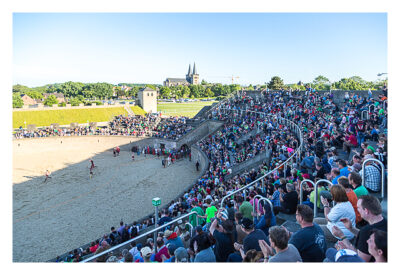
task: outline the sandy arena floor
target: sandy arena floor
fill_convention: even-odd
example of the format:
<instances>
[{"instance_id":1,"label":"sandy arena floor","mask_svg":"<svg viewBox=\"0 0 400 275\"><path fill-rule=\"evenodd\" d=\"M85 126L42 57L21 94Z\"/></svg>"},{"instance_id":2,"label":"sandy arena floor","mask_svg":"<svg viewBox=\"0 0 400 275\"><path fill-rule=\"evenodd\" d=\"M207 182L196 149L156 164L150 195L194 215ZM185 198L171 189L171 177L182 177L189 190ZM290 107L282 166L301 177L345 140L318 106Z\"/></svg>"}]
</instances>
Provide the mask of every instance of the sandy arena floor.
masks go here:
<instances>
[{"instance_id":1,"label":"sandy arena floor","mask_svg":"<svg viewBox=\"0 0 400 275\"><path fill-rule=\"evenodd\" d=\"M128 224L155 211L150 201L154 197L160 197L164 205L172 200L186 188L190 186L198 174L193 163L186 160L179 161L167 168L162 168L160 159L153 156L135 156L135 162L131 161L131 152L121 151L120 157L113 157L112 148L118 145L129 143L130 138L100 137L79 137L75 138L53 138L13 141L13 262L35 262L46 261L96 239L109 232L111 226L118 226L121 218ZM89 179L89 158L93 158L96 167L93 178ZM46 168L52 172L50 180L43 184Z\"/></svg>"}]
</instances>

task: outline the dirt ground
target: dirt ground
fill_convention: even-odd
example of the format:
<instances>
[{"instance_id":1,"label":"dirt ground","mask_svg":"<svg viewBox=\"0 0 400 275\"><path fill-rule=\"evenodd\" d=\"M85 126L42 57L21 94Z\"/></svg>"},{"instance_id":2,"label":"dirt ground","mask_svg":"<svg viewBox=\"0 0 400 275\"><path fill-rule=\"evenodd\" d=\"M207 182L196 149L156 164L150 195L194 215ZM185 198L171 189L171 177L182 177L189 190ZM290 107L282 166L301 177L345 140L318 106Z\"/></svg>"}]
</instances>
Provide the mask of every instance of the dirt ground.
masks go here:
<instances>
[{"instance_id":1,"label":"dirt ground","mask_svg":"<svg viewBox=\"0 0 400 275\"><path fill-rule=\"evenodd\" d=\"M131 158L131 152L121 151L120 156L113 157L112 148L118 145L128 144L131 139L124 137L94 137L50 138L13 140L13 262L39 262L48 260L101 237L104 233L109 233L111 226L117 227L122 218L127 224L152 213L154 209L151 203L152 198L160 197L164 205L172 200L185 189L189 187L198 176L193 162L182 160L166 168L162 168L161 160L154 156L135 155L135 162ZM93 177L89 177L90 157L96 166ZM51 170L51 178L44 183L46 169Z\"/></svg>"}]
</instances>

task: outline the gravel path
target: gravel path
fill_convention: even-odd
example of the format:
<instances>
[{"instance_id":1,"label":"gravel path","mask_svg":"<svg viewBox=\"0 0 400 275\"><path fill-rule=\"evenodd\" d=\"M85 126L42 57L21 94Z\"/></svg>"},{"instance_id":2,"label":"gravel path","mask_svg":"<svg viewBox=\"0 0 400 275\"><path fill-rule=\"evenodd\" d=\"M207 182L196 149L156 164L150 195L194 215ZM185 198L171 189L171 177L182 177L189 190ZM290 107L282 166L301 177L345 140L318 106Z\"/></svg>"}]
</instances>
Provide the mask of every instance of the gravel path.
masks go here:
<instances>
[{"instance_id":1,"label":"gravel path","mask_svg":"<svg viewBox=\"0 0 400 275\"><path fill-rule=\"evenodd\" d=\"M173 199L191 184L198 174L193 163L183 159L164 169L161 165L161 160L153 156L136 156L133 163L130 152L121 151L120 157L114 157L109 149L119 144L127 143L127 139L103 138L97 143L97 138L83 137L63 141L63 151L59 150L60 138L42 140L14 141L13 166L13 262L39 262L48 260L100 237L109 232L111 226L117 227L121 218L128 224L155 211L150 201L154 197L160 197L164 205ZM93 178L89 178L89 157L92 157L96 166ZM43 173L51 165L52 177L45 184Z\"/></svg>"}]
</instances>

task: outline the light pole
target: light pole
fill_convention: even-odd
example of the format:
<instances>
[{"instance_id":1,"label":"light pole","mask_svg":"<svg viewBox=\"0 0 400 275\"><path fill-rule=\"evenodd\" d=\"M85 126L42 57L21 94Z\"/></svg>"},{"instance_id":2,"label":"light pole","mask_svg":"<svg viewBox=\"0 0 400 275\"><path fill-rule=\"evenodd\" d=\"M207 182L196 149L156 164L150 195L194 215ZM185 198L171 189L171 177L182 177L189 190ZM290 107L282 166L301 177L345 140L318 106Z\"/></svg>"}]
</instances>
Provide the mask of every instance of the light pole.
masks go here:
<instances>
[{"instance_id":1,"label":"light pole","mask_svg":"<svg viewBox=\"0 0 400 275\"><path fill-rule=\"evenodd\" d=\"M158 206L162 205L161 204L161 199L157 197L152 199L152 203L155 208L155 229L158 225ZM157 231L155 231L153 237L153 241L155 245L154 244L155 253L157 253L157 247L156 243L157 239Z\"/></svg>"}]
</instances>

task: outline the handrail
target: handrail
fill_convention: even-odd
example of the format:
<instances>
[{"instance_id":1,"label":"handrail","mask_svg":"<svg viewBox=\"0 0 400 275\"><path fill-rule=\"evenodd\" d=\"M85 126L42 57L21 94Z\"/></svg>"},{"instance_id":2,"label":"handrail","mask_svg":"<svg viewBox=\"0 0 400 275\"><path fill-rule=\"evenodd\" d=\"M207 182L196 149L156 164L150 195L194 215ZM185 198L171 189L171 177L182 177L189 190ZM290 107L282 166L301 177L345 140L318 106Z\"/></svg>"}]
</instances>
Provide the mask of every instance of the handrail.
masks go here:
<instances>
[{"instance_id":1,"label":"handrail","mask_svg":"<svg viewBox=\"0 0 400 275\"><path fill-rule=\"evenodd\" d=\"M377 159L367 159L363 162L362 167L362 186L365 186L365 167L367 162L376 162L380 165L381 169L381 197L383 200L384 196L384 178L385 168L383 163Z\"/></svg>"},{"instance_id":2,"label":"handrail","mask_svg":"<svg viewBox=\"0 0 400 275\"><path fill-rule=\"evenodd\" d=\"M330 181L325 179L321 179L317 181L316 184L319 184L321 182L325 182L329 184L330 186L335 185Z\"/></svg>"},{"instance_id":3,"label":"handrail","mask_svg":"<svg viewBox=\"0 0 400 275\"><path fill-rule=\"evenodd\" d=\"M163 228L173 224L179 220L181 220L194 214L198 219L198 213L193 211L189 213L188 213L177 218L173 220L172 221L155 228L149 231L144 234L138 236L123 243L122 243L100 253L81 261L81 263L91 261L105 254L115 250L128 244L132 242L142 238L149 234L156 232ZM153 241L156 242L156 240Z\"/></svg>"},{"instance_id":4,"label":"handrail","mask_svg":"<svg viewBox=\"0 0 400 275\"><path fill-rule=\"evenodd\" d=\"M361 119L364 120L365 120L363 114L365 113L366 114L366 118L369 119L369 114L367 110L363 110L361 113Z\"/></svg>"},{"instance_id":5,"label":"handrail","mask_svg":"<svg viewBox=\"0 0 400 275\"><path fill-rule=\"evenodd\" d=\"M296 150L297 151L291 155L286 161L279 166L274 169L263 176L257 179L243 187L229 194L222 198L221 203L221 209L223 206L223 202L224 204L225 199L243 190L248 188L256 183L261 180L273 173L280 168L291 161L291 159L296 157L296 156L301 154L301 149L303 145L303 138L301 132L301 130L298 125L297 125L291 121L284 118L278 117L275 115L268 115L271 116L276 117L279 123L280 122L281 123L283 121L293 127L297 127L295 133L297 134L300 141L300 144ZM249 112L253 112L263 114L265 113L254 111L247 111ZM284 124L287 126L289 125Z\"/></svg>"},{"instance_id":6,"label":"handrail","mask_svg":"<svg viewBox=\"0 0 400 275\"><path fill-rule=\"evenodd\" d=\"M256 213L255 208L256 204L256 198L261 198L258 201L257 206L258 210L260 209L259 206L260 206L260 202L262 201L266 201L270 204L271 210L272 212L273 210L273 205L271 201L267 198L260 195L256 195L253 199L253 212L254 214L255 212L258 218L258 213Z\"/></svg>"},{"instance_id":7,"label":"handrail","mask_svg":"<svg viewBox=\"0 0 400 275\"><path fill-rule=\"evenodd\" d=\"M375 106L376 105L372 104L368 106L368 110L370 114L371 113L375 111ZM373 111L371 111L371 107L373 107Z\"/></svg>"},{"instance_id":8,"label":"handrail","mask_svg":"<svg viewBox=\"0 0 400 275\"><path fill-rule=\"evenodd\" d=\"M184 226L189 225L190 229L190 236L193 237L193 232L194 234L193 230L194 231L193 225L190 223L188 222L184 224L186 225ZM197 223L198 225L198 220Z\"/></svg>"},{"instance_id":9,"label":"handrail","mask_svg":"<svg viewBox=\"0 0 400 275\"><path fill-rule=\"evenodd\" d=\"M321 179L316 182L317 187L320 182L324 182L328 183L329 187L330 190L330 187L334 185L331 181L325 179ZM336 202L334 200L332 203L334 207L336 203Z\"/></svg>"},{"instance_id":10,"label":"handrail","mask_svg":"<svg viewBox=\"0 0 400 275\"><path fill-rule=\"evenodd\" d=\"M314 218L318 217L317 216L317 211L318 193L318 185L312 181L307 179L304 179L300 184L300 197L299 204L302 204L303 200L303 184L309 182L313 185L315 194L314 199Z\"/></svg>"}]
</instances>

